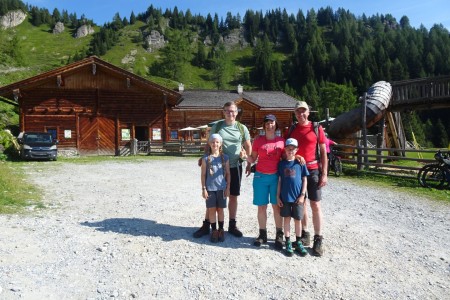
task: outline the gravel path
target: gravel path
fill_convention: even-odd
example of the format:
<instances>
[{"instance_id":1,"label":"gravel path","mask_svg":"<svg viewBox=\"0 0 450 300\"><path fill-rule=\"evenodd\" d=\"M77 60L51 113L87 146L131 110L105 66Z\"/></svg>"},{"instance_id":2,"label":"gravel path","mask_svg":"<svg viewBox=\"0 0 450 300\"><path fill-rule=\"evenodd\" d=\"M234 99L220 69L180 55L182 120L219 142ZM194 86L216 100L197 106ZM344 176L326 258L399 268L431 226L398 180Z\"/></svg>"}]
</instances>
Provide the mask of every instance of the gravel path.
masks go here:
<instances>
[{"instance_id":1,"label":"gravel path","mask_svg":"<svg viewBox=\"0 0 450 300\"><path fill-rule=\"evenodd\" d=\"M274 229L272 214L269 214L269 245L258 249L251 244L257 233L256 209L251 203L252 191L251 178L244 178L238 213L238 225L244 233L244 238L236 238L226 234L225 243L211 244L207 238L195 239L191 235L201 223L204 212L204 202L201 197L199 170L194 159L176 157L172 160L111 161L94 164L44 163L33 162L24 166L29 178L45 190L45 202L49 209L33 211L26 215L0 216L0 299L148 299L152 298L175 299L323 299L450 299L450 206L411 196L389 189L360 186L344 178L330 178L328 187L324 191L324 206L325 224L324 235L325 255L320 258L310 256L289 258L273 248Z\"/></svg>"}]
</instances>

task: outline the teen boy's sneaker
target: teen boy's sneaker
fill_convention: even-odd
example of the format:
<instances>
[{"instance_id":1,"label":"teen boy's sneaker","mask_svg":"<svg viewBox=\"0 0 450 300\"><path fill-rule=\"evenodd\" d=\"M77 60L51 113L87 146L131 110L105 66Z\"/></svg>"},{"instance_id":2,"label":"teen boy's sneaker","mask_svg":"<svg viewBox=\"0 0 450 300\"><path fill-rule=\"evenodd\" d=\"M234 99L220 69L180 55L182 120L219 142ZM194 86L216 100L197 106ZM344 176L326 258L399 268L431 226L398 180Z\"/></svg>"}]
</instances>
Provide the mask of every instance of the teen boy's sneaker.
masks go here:
<instances>
[{"instance_id":1,"label":"teen boy's sneaker","mask_svg":"<svg viewBox=\"0 0 450 300\"><path fill-rule=\"evenodd\" d=\"M278 250L282 250L283 248L283 237L284 235L282 231L278 231L276 234L275 244L275 248Z\"/></svg>"},{"instance_id":2,"label":"teen boy's sneaker","mask_svg":"<svg viewBox=\"0 0 450 300\"><path fill-rule=\"evenodd\" d=\"M219 229L218 232L218 241L220 242L224 242L225 238L224 235L224 231L223 229Z\"/></svg>"},{"instance_id":3,"label":"teen boy's sneaker","mask_svg":"<svg viewBox=\"0 0 450 300\"><path fill-rule=\"evenodd\" d=\"M211 234L210 241L213 243L217 243L219 239L219 234L218 230L213 230Z\"/></svg>"},{"instance_id":4,"label":"teen boy's sneaker","mask_svg":"<svg viewBox=\"0 0 450 300\"><path fill-rule=\"evenodd\" d=\"M301 239L302 244L307 247L310 246L310 233L304 230L302 230Z\"/></svg>"},{"instance_id":5,"label":"teen boy's sneaker","mask_svg":"<svg viewBox=\"0 0 450 300\"><path fill-rule=\"evenodd\" d=\"M294 252L293 250L291 241L286 241L285 246L285 250L286 256L291 257L292 257Z\"/></svg>"},{"instance_id":6,"label":"teen boy's sneaker","mask_svg":"<svg viewBox=\"0 0 450 300\"><path fill-rule=\"evenodd\" d=\"M307 252L307 250L306 250L301 242L302 241L297 241L294 243L295 249L295 250L299 255L303 257L304 256L306 256Z\"/></svg>"},{"instance_id":7,"label":"teen boy's sneaker","mask_svg":"<svg viewBox=\"0 0 450 300\"><path fill-rule=\"evenodd\" d=\"M312 254L315 256L322 256L324 251L323 252L323 247L322 243L323 237L320 235L314 235L314 242L312 250Z\"/></svg>"},{"instance_id":8,"label":"teen boy's sneaker","mask_svg":"<svg viewBox=\"0 0 450 300\"><path fill-rule=\"evenodd\" d=\"M262 243L267 243L267 230L265 229L260 229L259 232L260 232L258 237L255 239L254 244L255 246L260 247Z\"/></svg>"},{"instance_id":9,"label":"teen boy's sneaker","mask_svg":"<svg viewBox=\"0 0 450 300\"><path fill-rule=\"evenodd\" d=\"M210 233L210 223L207 221L203 221L203 225L196 231L195 230L194 235L193 233L194 238L199 238Z\"/></svg>"}]
</instances>

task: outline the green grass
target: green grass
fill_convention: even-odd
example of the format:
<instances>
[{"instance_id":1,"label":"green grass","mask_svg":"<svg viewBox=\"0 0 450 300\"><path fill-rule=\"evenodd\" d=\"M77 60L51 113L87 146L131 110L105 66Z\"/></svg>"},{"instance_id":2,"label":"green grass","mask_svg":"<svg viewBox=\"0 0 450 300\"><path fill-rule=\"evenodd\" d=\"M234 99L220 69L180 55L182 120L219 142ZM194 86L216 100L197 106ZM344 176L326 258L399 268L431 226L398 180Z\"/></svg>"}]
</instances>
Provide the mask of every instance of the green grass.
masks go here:
<instances>
[{"instance_id":1,"label":"green grass","mask_svg":"<svg viewBox=\"0 0 450 300\"><path fill-rule=\"evenodd\" d=\"M416 178L411 179L407 178L395 177L387 175L374 174L362 171L357 171L355 166L351 166L345 165L345 176L341 177L349 180L361 182L363 184L369 186L382 186L406 193L412 196L418 196L427 198L431 200L442 201L450 204L450 189L442 190L420 187Z\"/></svg>"},{"instance_id":2,"label":"green grass","mask_svg":"<svg viewBox=\"0 0 450 300\"><path fill-rule=\"evenodd\" d=\"M42 192L36 187L28 182L27 178L22 169L17 166L21 163L0 161L0 214L8 214L20 212L25 212L25 208L30 207L43 208L42 199Z\"/></svg>"}]
</instances>

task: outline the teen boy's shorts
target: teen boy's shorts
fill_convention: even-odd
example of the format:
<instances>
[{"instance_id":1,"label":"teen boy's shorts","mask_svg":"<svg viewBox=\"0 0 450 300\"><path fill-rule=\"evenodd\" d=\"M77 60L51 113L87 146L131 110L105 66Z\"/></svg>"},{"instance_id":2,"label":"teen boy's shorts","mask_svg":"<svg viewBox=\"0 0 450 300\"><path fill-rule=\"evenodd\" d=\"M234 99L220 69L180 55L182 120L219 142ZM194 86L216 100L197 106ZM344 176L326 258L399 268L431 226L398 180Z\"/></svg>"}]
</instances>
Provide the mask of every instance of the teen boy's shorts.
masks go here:
<instances>
[{"instance_id":1,"label":"teen boy's shorts","mask_svg":"<svg viewBox=\"0 0 450 300\"><path fill-rule=\"evenodd\" d=\"M220 191L208 191L208 197L206 200L206 207L209 208L226 208L227 206L227 200L224 196L224 191L222 190L218 190Z\"/></svg>"},{"instance_id":2,"label":"teen boy's shorts","mask_svg":"<svg viewBox=\"0 0 450 300\"><path fill-rule=\"evenodd\" d=\"M236 167L230 168L230 191L230 195L235 196L239 196L240 194L240 190L242 175L242 166L238 166L240 167Z\"/></svg>"},{"instance_id":3,"label":"teen boy's shorts","mask_svg":"<svg viewBox=\"0 0 450 300\"><path fill-rule=\"evenodd\" d=\"M296 220L301 220L303 216L303 214L304 204L296 204L292 202L283 202L283 207L280 208L280 213L281 217L291 217L295 219Z\"/></svg>"},{"instance_id":4,"label":"teen boy's shorts","mask_svg":"<svg viewBox=\"0 0 450 300\"><path fill-rule=\"evenodd\" d=\"M264 174L259 172L255 172L253 179L253 204L259 206L267 205L270 203L276 206L277 202L277 196L278 174Z\"/></svg>"}]
</instances>

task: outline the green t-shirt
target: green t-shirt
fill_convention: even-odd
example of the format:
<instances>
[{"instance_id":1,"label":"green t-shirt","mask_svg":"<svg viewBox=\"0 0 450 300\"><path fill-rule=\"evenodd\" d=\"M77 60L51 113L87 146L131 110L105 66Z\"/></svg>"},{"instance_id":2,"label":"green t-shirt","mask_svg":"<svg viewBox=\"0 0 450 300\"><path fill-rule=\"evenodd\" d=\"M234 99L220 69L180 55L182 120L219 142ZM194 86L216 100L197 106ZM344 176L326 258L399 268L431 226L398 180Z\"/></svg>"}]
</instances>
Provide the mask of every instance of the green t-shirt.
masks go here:
<instances>
[{"instance_id":1,"label":"green t-shirt","mask_svg":"<svg viewBox=\"0 0 450 300\"><path fill-rule=\"evenodd\" d=\"M249 132L246 126L237 122L232 125L228 125L223 121L218 121L211 129L210 133L218 133L222 137L223 141L223 152L229 156L230 160L230 167L237 167L239 164L239 155L241 150L242 144L245 141L250 140ZM243 130L244 136L242 136L239 126L242 126ZM217 128L219 131L217 132Z\"/></svg>"}]
</instances>

